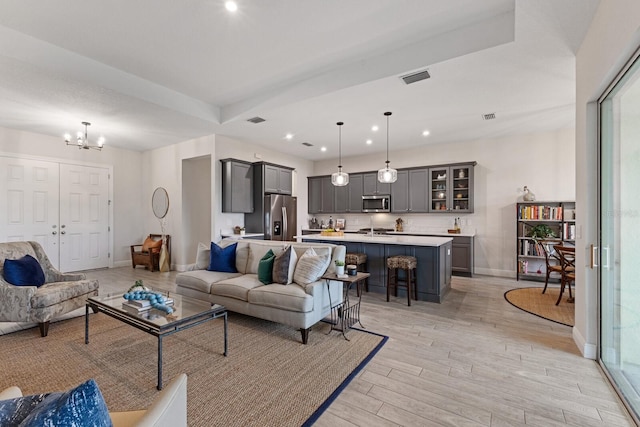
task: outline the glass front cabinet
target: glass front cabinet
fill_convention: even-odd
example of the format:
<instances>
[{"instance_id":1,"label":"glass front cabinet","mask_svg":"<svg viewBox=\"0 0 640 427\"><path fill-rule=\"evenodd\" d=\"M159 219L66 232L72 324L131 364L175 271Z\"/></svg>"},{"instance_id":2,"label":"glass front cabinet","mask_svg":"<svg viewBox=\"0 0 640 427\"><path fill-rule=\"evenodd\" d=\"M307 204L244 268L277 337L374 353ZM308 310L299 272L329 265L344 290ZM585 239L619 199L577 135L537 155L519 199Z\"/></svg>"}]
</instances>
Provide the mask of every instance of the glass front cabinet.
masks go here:
<instances>
[{"instance_id":1,"label":"glass front cabinet","mask_svg":"<svg viewBox=\"0 0 640 427\"><path fill-rule=\"evenodd\" d=\"M429 212L434 213L472 213L474 208L473 199L473 183L474 167L476 162L429 168Z\"/></svg>"}]
</instances>

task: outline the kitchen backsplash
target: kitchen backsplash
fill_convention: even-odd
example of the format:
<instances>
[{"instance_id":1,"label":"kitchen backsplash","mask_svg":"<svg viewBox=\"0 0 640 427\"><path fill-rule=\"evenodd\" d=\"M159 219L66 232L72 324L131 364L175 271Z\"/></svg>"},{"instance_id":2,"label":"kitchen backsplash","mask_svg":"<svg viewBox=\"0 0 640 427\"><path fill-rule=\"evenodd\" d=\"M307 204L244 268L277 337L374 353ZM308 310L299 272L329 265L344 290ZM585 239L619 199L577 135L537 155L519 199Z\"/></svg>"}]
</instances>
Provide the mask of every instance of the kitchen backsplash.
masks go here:
<instances>
[{"instance_id":1,"label":"kitchen backsplash","mask_svg":"<svg viewBox=\"0 0 640 427\"><path fill-rule=\"evenodd\" d=\"M335 225L336 219L344 219L346 223L345 230L356 230L369 227L380 228L395 229L396 220L400 217L403 221L403 231L408 232L445 232L449 229L453 228L455 219L460 218L460 226L462 232L475 232L475 228L472 215L423 214L406 214L379 213L375 214L339 214L331 215ZM316 218L319 224L324 223L326 228L330 218L329 215L309 215L307 224L302 224L302 228L308 228L312 218Z\"/></svg>"}]
</instances>

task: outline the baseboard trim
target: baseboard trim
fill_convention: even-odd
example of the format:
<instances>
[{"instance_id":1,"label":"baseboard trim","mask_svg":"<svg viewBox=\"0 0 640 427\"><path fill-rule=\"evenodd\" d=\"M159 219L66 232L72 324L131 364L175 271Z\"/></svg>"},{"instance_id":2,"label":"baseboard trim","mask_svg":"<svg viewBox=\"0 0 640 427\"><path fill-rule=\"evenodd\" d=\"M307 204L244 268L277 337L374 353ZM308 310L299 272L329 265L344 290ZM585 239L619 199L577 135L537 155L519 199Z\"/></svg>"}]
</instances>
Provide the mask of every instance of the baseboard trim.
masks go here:
<instances>
[{"instance_id":1,"label":"baseboard trim","mask_svg":"<svg viewBox=\"0 0 640 427\"><path fill-rule=\"evenodd\" d=\"M512 270L502 270L483 268L477 268L477 266L474 270L474 274L484 275L491 276L502 277L516 279L516 272Z\"/></svg>"},{"instance_id":2,"label":"baseboard trim","mask_svg":"<svg viewBox=\"0 0 640 427\"><path fill-rule=\"evenodd\" d=\"M595 360L597 355L597 348L595 344L591 344L586 342L585 338L581 335L580 331L574 326L572 329L572 336L576 345L584 358Z\"/></svg>"}]
</instances>

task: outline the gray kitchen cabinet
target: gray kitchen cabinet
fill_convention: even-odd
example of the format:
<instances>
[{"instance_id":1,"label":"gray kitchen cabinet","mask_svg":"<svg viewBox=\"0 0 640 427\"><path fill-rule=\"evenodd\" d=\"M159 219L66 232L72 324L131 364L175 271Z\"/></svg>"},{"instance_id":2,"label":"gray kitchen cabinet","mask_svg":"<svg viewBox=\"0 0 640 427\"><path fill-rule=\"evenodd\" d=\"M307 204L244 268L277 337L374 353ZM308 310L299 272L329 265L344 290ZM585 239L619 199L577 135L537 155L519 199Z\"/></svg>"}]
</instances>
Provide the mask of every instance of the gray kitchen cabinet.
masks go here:
<instances>
[{"instance_id":1,"label":"gray kitchen cabinet","mask_svg":"<svg viewBox=\"0 0 640 427\"><path fill-rule=\"evenodd\" d=\"M473 197L474 187L474 167L476 162L451 165L446 165L429 168L429 212L436 213L472 213L474 209Z\"/></svg>"},{"instance_id":2,"label":"gray kitchen cabinet","mask_svg":"<svg viewBox=\"0 0 640 427\"><path fill-rule=\"evenodd\" d=\"M308 213L312 214L325 213L335 213L335 188L331 182L331 176L319 176L317 177L308 177Z\"/></svg>"},{"instance_id":3,"label":"gray kitchen cabinet","mask_svg":"<svg viewBox=\"0 0 640 427\"><path fill-rule=\"evenodd\" d=\"M474 238L465 236L454 236L452 244L452 271L458 275L462 275L472 277L474 270Z\"/></svg>"},{"instance_id":4,"label":"gray kitchen cabinet","mask_svg":"<svg viewBox=\"0 0 640 427\"><path fill-rule=\"evenodd\" d=\"M254 164L259 167L262 175L263 189L264 194L279 194L292 195L292 169L286 167L260 162Z\"/></svg>"},{"instance_id":5,"label":"gray kitchen cabinet","mask_svg":"<svg viewBox=\"0 0 640 427\"><path fill-rule=\"evenodd\" d=\"M349 174L349 184L341 187L335 187L335 213L360 213L362 209L363 181L363 174Z\"/></svg>"},{"instance_id":6,"label":"gray kitchen cabinet","mask_svg":"<svg viewBox=\"0 0 640 427\"><path fill-rule=\"evenodd\" d=\"M387 194L391 194L391 184L384 183L380 183L377 178L377 172L373 172L369 173L363 173L363 194L366 195Z\"/></svg>"},{"instance_id":7,"label":"gray kitchen cabinet","mask_svg":"<svg viewBox=\"0 0 640 427\"><path fill-rule=\"evenodd\" d=\"M415 169L399 170L397 181L391 185L391 212L398 213L419 213L428 212L428 168L422 168L420 169Z\"/></svg>"},{"instance_id":8,"label":"gray kitchen cabinet","mask_svg":"<svg viewBox=\"0 0 640 427\"><path fill-rule=\"evenodd\" d=\"M254 211L253 196L253 166L251 163L233 159L221 159L222 167L222 212L239 213L250 213Z\"/></svg>"}]
</instances>

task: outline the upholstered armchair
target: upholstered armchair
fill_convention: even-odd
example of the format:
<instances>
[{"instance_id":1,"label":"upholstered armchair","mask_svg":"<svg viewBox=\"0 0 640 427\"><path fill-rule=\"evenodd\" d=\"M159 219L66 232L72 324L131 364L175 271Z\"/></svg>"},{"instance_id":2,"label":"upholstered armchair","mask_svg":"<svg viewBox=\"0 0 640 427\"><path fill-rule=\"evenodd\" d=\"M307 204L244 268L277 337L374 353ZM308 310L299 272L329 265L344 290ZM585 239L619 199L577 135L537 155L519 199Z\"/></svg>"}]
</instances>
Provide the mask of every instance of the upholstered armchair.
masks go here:
<instances>
[{"instance_id":1,"label":"upholstered armchair","mask_svg":"<svg viewBox=\"0 0 640 427\"><path fill-rule=\"evenodd\" d=\"M33 241L22 242L10 242L0 243L0 298L0 321L19 322L34 322L38 323L42 337L47 336L50 320L81 307L85 306L87 298L98 294L98 280L87 280L84 274L64 274L54 268L41 245ZM5 280L5 260L18 260L28 255L36 259L44 274L44 282L41 286L29 285L15 285Z\"/></svg>"},{"instance_id":2,"label":"upholstered armchair","mask_svg":"<svg viewBox=\"0 0 640 427\"><path fill-rule=\"evenodd\" d=\"M159 234L150 234L145 240L143 244L130 245L132 265L133 269L138 265L143 265L152 272L155 270L160 270L160 258L162 243L162 239L163 235ZM170 235L165 234L168 262L170 266L170 256L171 252L170 239Z\"/></svg>"}]
</instances>

